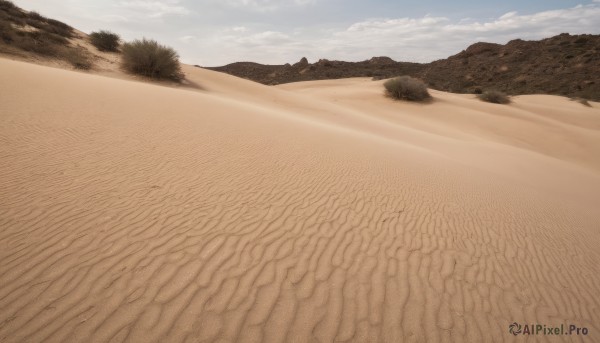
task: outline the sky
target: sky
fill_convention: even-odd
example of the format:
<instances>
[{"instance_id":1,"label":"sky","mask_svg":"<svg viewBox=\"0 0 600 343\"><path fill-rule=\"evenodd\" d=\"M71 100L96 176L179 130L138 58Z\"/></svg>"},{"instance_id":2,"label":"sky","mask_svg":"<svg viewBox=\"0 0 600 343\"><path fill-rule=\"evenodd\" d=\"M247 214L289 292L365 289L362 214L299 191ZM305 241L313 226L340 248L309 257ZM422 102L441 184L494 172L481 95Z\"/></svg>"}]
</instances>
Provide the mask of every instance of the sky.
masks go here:
<instances>
[{"instance_id":1,"label":"sky","mask_svg":"<svg viewBox=\"0 0 600 343\"><path fill-rule=\"evenodd\" d=\"M475 42L484 41L504 44L512 39L541 39L565 32L573 34L600 34L600 0L511 0L499 1L477 0L422 0L416 1L392 0L118 0L12 0L18 6L64 22L86 33L103 29L117 33L126 41L142 38L149 38L176 49L181 57L182 62L204 66L217 66L240 61L249 61L267 64L295 63L305 56L311 63L323 58L332 60L361 61L376 56L388 56L398 61L428 62L456 54Z\"/></svg>"}]
</instances>

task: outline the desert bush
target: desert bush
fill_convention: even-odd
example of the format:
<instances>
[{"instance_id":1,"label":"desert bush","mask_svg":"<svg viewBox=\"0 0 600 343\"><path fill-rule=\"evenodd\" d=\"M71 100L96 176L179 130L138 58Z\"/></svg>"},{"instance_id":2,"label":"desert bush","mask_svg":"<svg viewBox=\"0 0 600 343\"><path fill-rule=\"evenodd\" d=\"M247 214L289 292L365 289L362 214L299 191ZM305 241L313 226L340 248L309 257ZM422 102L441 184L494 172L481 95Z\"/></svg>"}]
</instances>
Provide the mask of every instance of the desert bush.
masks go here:
<instances>
[{"instance_id":1,"label":"desert bush","mask_svg":"<svg viewBox=\"0 0 600 343\"><path fill-rule=\"evenodd\" d=\"M102 51L106 51L113 52L118 50L120 37L118 35L108 31L102 30L98 32L92 32L90 35L90 41L98 50Z\"/></svg>"},{"instance_id":2,"label":"desert bush","mask_svg":"<svg viewBox=\"0 0 600 343\"><path fill-rule=\"evenodd\" d=\"M48 19L47 18L43 16L36 12L32 11L30 13L29 11L28 17L33 20L37 21L44 22Z\"/></svg>"},{"instance_id":3,"label":"desert bush","mask_svg":"<svg viewBox=\"0 0 600 343\"><path fill-rule=\"evenodd\" d=\"M423 101L431 99L431 95L429 93L425 84L420 80L407 76L403 76L395 78L389 80L384 83L387 95L395 99L413 101Z\"/></svg>"},{"instance_id":4,"label":"desert bush","mask_svg":"<svg viewBox=\"0 0 600 343\"><path fill-rule=\"evenodd\" d=\"M92 63L89 57L86 52L76 48L74 49L69 49L65 51L63 55L64 59L68 61L74 68L82 70L87 70L91 69Z\"/></svg>"},{"instance_id":5,"label":"desert bush","mask_svg":"<svg viewBox=\"0 0 600 343\"><path fill-rule=\"evenodd\" d=\"M491 103L502 104L506 104L510 103L510 98L504 93L500 91L494 90L488 90L490 91L486 91L481 94L477 95L478 98L483 101Z\"/></svg>"},{"instance_id":6,"label":"desert bush","mask_svg":"<svg viewBox=\"0 0 600 343\"><path fill-rule=\"evenodd\" d=\"M177 81L181 81L184 76L181 70L178 53L172 48L160 44L153 40L142 39L123 44L122 49L122 63L124 68L129 72L153 78L162 79L169 79Z\"/></svg>"}]
</instances>

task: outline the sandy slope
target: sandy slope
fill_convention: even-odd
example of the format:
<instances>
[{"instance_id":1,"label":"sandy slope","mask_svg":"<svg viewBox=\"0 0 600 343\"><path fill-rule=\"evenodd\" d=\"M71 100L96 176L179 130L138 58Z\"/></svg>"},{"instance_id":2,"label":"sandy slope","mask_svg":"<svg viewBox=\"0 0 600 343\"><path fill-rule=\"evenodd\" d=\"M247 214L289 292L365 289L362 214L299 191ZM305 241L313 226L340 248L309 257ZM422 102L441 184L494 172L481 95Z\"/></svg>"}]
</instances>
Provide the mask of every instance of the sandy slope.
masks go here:
<instances>
[{"instance_id":1,"label":"sandy slope","mask_svg":"<svg viewBox=\"0 0 600 343\"><path fill-rule=\"evenodd\" d=\"M382 97L381 83L363 79L311 82L270 87L186 66L190 87L174 88L67 71L0 59L0 342L201 342L206 341L281 342L380 341L483 342L516 340L508 332L509 323L576 324L590 329L585 341L600 340L600 210L600 104L590 108L553 96L520 96L510 107L480 103L471 96L434 92L435 103L428 105L401 104Z\"/></svg>"}]
</instances>

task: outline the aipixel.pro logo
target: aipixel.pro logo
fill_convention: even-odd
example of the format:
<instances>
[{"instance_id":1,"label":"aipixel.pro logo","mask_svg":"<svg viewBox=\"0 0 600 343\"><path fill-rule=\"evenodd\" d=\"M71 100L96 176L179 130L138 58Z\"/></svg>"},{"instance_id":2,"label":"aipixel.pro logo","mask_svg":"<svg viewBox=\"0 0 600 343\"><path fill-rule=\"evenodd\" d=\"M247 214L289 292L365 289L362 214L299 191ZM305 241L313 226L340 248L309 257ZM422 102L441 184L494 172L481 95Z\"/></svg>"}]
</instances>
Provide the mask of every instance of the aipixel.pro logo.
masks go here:
<instances>
[{"instance_id":1,"label":"aipixel.pro logo","mask_svg":"<svg viewBox=\"0 0 600 343\"><path fill-rule=\"evenodd\" d=\"M571 324L568 325L562 324L559 326L554 326L539 324L525 324L523 325L514 321L513 323L509 324L509 333L515 336L522 335L542 335L546 336L553 335L557 336L562 335L580 335L587 336L589 332L588 328L584 327L579 327L575 325Z\"/></svg>"}]
</instances>

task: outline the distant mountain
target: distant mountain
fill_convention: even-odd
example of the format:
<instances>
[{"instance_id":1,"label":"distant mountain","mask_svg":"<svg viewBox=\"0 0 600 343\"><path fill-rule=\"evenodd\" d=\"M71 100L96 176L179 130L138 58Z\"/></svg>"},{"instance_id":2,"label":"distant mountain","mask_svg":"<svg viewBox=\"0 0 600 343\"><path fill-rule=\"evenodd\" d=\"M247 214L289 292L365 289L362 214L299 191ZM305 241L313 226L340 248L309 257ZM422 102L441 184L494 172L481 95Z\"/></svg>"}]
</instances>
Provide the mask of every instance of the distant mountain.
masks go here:
<instances>
[{"instance_id":1,"label":"distant mountain","mask_svg":"<svg viewBox=\"0 0 600 343\"><path fill-rule=\"evenodd\" d=\"M220 67L210 67L205 69L215 70L269 85L273 85L292 82L313 80L334 79L353 77L373 77L379 79L387 78L399 75L416 75L421 73L425 70L426 65L417 63L401 62L397 62L388 57L373 57L372 59L360 62L348 62L322 59L310 65L305 57L298 62L292 65L288 64L282 65L266 65L250 62L238 62Z\"/></svg>"},{"instance_id":2,"label":"distant mountain","mask_svg":"<svg viewBox=\"0 0 600 343\"><path fill-rule=\"evenodd\" d=\"M428 65L424 73L420 75L432 88L454 92L474 92L480 89L494 88L512 94L527 94L544 93L586 98L600 102L600 35L576 35L562 34L557 36L539 41L514 40L504 45L485 43L476 43L458 54L443 60L436 61Z\"/></svg>"},{"instance_id":3,"label":"distant mountain","mask_svg":"<svg viewBox=\"0 0 600 343\"><path fill-rule=\"evenodd\" d=\"M459 53L446 59L424 64L401 62L397 62L388 57L375 57L369 60L358 62L331 61L324 59L310 65L304 57L299 63L280 65L265 65L248 62L239 62L220 67L207 68L270 85L300 81L344 78L351 77L372 77L376 79L388 78L401 75L409 75L423 79L431 88L445 91L461 93L475 93L488 89L497 89L513 95L542 93L586 98L591 100L600 101L600 44L600 35L576 35L563 34L538 41L513 40L505 45L489 43L476 43Z\"/></svg>"}]
</instances>

